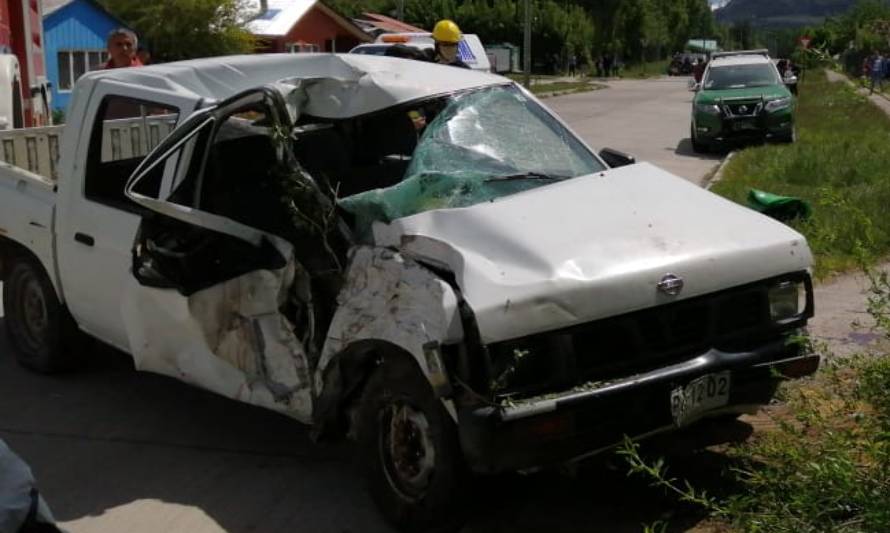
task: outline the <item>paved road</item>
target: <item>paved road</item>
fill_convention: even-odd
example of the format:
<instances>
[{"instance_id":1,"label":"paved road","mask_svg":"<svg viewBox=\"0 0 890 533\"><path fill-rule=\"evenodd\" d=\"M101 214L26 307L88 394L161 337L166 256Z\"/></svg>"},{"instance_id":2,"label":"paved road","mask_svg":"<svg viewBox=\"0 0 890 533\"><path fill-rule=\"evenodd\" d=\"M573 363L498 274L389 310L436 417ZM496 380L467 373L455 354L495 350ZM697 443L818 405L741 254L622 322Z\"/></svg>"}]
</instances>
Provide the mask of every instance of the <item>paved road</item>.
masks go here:
<instances>
[{"instance_id":1,"label":"paved road","mask_svg":"<svg viewBox=\"0 0 890 533\"><path fill-rule=\"evenodd\" d=\"M392 531L381 520L360 482L350 445L321 446L313 444L303 426L284 417L209 394L164 377L135 372L126 356L99 345L92 349L90 367L70 376L44 377L23 370L13 363L0 325L0 436L32 466L41 488L63 528L73 533L154 533L261 532L370 533ZM597 531L616 533L640 531L640 524L669 518L676 531L692 529L701 517L687 509L681 509L642 480L629 480L616 460L589 464L573 477L553 472L489 479L482 491L483 499L463 533L531 533L546 530L574 533ZM692 475L699 481L717 480L719 472L728 466L725 456L704 450L693 454L676 454L671 462L674 475ZM752 429L745 423L717 427L722 436L746 438ZM701 448L713 433L671 437L669 443L683 449L677 438Z\"/></svg>"},{"instance_id":2,"label":"paved road","mask_svg":"<svg viewBox=\"0 0 890 533\"><path fill-rule=\"evenodd\" d=\"M688 78L663 78L651 80L624 80L608 82L608 89L548 99L544 102L561 115L578 134L594 149L609 147L635 155L639 161L647 161L698 184L718 164L723 156L694 154L689 138L692 93L687 88Z\"/></svg>"},{"instance_id":3,"label":"paved road","mask_svg":"<svg viewBox=\"0 0 890 533\"><path fill-rule=\"evenodd\" d=\"M30 463L59 521L71 532L320 532L389 532L364 491L354 465L350 445L319 446L312 443L304 427L282 416L236 403L159 376L134 372L128 357L97 344L90 352L90 367L74 375L44 378L24 371L12 362L0 322L0 435ZM550 473L493 479L484 487L484 499L465 532L600 531L639 531L641 523L672 517L674 504L641 482L627 480L622 470L595 462L574 478ZM649 81L614 82L611 89L547 100L593 146L608 146L634 153L693 181L699 181L718 161L691 155L687 139L689 95L682 80ZM725 459L717 454L703 452L690 456L689 470L719 472ZM671 518L677 530L689 529L696 521L694 513ZM675 475L683 474L683 460L673 461ZM743 435L751 428L743 424L733 429Z\"/></svg>"}]
</instances>

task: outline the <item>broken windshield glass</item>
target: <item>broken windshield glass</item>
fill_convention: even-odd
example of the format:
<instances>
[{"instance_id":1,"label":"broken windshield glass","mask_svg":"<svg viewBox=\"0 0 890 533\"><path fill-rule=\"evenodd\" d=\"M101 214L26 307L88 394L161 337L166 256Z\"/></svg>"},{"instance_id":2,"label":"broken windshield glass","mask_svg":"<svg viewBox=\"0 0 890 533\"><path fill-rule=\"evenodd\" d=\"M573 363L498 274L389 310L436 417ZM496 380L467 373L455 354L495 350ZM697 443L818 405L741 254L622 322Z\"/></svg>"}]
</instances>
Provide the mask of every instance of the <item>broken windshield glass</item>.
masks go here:
<instances>
[{"instance_id":1,"label":"broken windshield glass","mask_svg":"<svg viewBox=\"0 0 890 533\"><path fill-rule=\"evenodd\" d=\"M424 129L422 121L418 127L423 129L420 140L403 179L393 186L371 190L341 200L341 206L355 217L357 233L367 235L374 221L388 222L403 217L435 209L466 207L546 185L553 182L601 171L605 168L581 142L539 105L528 98L517 87L501 86L450 97L448 104Z\"/></svg>"}]
</instances>

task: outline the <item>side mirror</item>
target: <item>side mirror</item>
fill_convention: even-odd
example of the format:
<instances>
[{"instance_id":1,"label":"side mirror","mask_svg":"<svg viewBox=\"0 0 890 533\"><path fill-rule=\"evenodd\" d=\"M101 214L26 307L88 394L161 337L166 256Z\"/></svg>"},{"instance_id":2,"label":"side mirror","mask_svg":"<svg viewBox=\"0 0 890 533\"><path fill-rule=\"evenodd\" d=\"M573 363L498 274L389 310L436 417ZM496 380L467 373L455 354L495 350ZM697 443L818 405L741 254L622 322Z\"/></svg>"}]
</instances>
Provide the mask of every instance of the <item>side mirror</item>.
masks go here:
<instances>
[{"instance_id":1,"label":"side mirror","mask_svg":"<svg viewBox=\"0 0 890 533\"><path fill-rule=\"evenodd\" d=\"M609 148L604 148L599 152L599 156L608 164L610 168L614 168L636 164L636 158L632 155L616 150Z\"/></svg>"}]
</instances>

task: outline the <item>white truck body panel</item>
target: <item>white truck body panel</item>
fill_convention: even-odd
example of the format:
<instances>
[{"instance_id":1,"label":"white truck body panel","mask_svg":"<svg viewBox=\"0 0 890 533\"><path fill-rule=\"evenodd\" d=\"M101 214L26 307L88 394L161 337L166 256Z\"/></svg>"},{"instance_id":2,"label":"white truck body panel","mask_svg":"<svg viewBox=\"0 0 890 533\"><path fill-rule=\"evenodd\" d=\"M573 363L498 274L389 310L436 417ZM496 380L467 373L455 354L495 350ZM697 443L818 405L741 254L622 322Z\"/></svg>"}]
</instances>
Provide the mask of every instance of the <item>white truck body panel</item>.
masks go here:
<instances>
[{"instance_id":1,"label":"white truck body panel","mask_svg":"<svg viewBox=\"0 0 890 533\"><path fill-rule=\"evenodd\" d=\"M123 210L89 200L83 195L90 138L104 96L129 97L178 109L179 123L196 110L248 90L277 82L290 88L289 112L330 119L350 118L439 95L509 83L505 78L464 69L392 58L351 55L276 54L205 59L149 67L92 72L78 80L61 146L58 196L51 181L23 170L0 167L0 235L30 248L56 278L57 290L82 329L133 355L139 368L170 375L236 399L281 411L306 422L313 420L313 399L323 392L325 370L353 342L379 339L411 354L434 387L445 378L442 363L427 345L459 341L463 336L455 291L414 259L422 258L452 270L487 343L568 326L672 301L654 289L666 272L687 278L686 298L809 267L812 259L804 238L785 226L717 197L646 163L569 180L473 207L426 212L375 227L376 247L353 247L338 307L315 369L308 363L303 344L279 310L282 299L299 290L302 281L289 244L268 235L289 264L279 271L255 271L186 297L173 290L144 287L134 280L132 250L141 219L139 210ZM242 238L255 230L220 216L163 202L171 192L171 165L167 165L159 198L128 196L141 206L200 227ZM138 148L150 133L139 129Z\"/></svg>"},{"instance_id":2,"label":"white truck body panel","mask_svg":"<svg viewBox=\"0 0 890 533\"><path fill-rule=\"evenodd\" d=\"M425 62L407 62L398 58L376 57L353 54L268 54L211 58L148 66L134 69L117 69L87 73L78 82L78 91L82 94L95 84L113 81L132 85L146 97L158 90L177 93L185 98L201 99L203 105L209 105L248 90L273 82L299 79L308 85L309 100L303 112L321 118L343 118L363 115L422 98L485 86L510 83L508 79L486 73L463 69L456 72L450 67Z\"/></svg>"},{"instance_id":3,"label":"white truck body panel","mask_svg":"<svg viewBox=\"0 0 890 533\"><path fill-rule=\"evenodd\" d=\"M426 212L375 227L375 240L378 245L396 247L409 254L442 264L454 272L464 295L475 313L484 342L497 342L605 318L809 268L813 259L804 237L787 226L717 196L649 164L643 163L566 181L467 208ZM668 273L685 279L685 287L680 297L671 297L656 290L657 283Z\"/></svg>"},{"instance_id":4,"label":"white truck body panel","mask_svg":"<svg viewBox=\"0 0 890 533\"><path fill-rule=\"evenodd\" d=\"M148 91L143 87L107 80L93 85L89 100L76 100L77 106L87 104L79 116L86 117L78 129L67 125L62 154L64 160L76 162L59 183L59 216L67 223L57 226L57 254L60 267L60 275L69 309L82 329L122 350L130 352L128 338L121 310L121 294L130 277L131 251L141 219L139 214L87 199L84 194L87 155L91 135L79 135L80 131L92 132L103 98L110 95L135 98L179 109L179 117L189 115L197 103L195 98L176 92L156 89ZM78 234L94 238L94 245L86 245L77 240ZM150 134L150 126L145 124L140 134L142 139ZM123 142L120 150L132 150L132 144ZM113 150L112 146L102 146L102 151ZM147 152L147 145L138 143L136 147L142 146Z\"/></svg>"},{"instance_id":5,"label":"white truck body panel","mask_svg":"<svg viewBox=\"0 0 890 533\"><path fill-rule=\"evenodd\" d=\"M0 238L10 239L30 250L40 261L56 288L57 292L61 293L57 273L55 254L54 229L56 196L54 184L44 177L10 165L0 162Z\"/></svg>"}]
</instances>

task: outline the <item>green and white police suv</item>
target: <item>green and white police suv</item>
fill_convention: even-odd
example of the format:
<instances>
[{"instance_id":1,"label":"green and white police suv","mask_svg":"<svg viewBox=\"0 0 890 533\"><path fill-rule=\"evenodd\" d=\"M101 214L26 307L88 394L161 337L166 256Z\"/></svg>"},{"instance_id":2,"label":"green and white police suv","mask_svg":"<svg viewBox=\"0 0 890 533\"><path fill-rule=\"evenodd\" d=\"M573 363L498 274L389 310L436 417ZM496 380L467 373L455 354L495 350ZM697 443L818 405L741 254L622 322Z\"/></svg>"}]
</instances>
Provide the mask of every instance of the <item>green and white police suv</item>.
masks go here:
<instances>
[{"instance_id":1,"label":"green and white police suv","mask_svg":"<svg viewBox=\"0 0 890 533\"><path fill-rule=\"evenodd\" d=\"M693 149L698 152L720 149L738 143L767 140L783 142L795 142L794 111L796 102L787 85L798 82L795 77L783 78L765 50L714 53L700 84L695 85L696 94L693 100L691 135Z\"/></svg>"}]
</instances>

